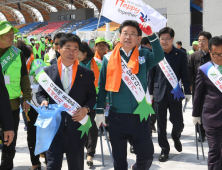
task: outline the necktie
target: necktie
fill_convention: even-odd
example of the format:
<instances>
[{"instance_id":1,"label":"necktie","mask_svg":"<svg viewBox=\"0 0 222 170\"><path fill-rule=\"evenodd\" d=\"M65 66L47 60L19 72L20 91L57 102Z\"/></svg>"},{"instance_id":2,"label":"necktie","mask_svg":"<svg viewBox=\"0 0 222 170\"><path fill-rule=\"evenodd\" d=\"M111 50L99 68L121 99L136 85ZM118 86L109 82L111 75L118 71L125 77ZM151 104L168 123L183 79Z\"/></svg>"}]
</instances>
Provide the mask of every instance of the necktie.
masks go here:
<instances>
[{"instance_id":1,"label":"necktie","mask_svg":"<svg viewBox=\"0 0 222 170\"><path fill-rule=\"evenodd\" d=\"M69 92L70 86L69 75L68 71L69 71L71 70L67 67L65 67L64 71L65 71L62 82L63 87L66 94L70 93Z\"/></svg>"},{"instance_id":2,"label":"necktie","mask_svg":"<svg viewBox=\"0 0 222 170\"><path fill-rule=\"evenodd\" d=\"M222 66L221 64L218 68L219 71L222 75Z\"/></svg>"}]
</instances>

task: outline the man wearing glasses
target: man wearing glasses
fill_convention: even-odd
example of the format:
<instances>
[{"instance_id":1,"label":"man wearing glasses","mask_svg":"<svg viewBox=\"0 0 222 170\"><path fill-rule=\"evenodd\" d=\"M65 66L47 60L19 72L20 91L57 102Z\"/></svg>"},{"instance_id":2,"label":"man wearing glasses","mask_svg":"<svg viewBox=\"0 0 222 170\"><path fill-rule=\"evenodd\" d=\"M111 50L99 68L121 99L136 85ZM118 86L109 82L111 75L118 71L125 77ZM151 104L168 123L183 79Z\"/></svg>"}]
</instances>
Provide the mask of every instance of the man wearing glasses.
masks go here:
<instances>
[{"instance_id":1,"label":"man wearing glasses","mask_svg":"<svg viewBox=\"0 0 222 170\"><path fill-rule=\"evenodd\" d=\"M196 78L196 89L194 97L193 108L193 114L192 112L194 126L198 123L202 124L206 132L207 139L209 148L208 157L208 170L222 170L222 158L221 154L222 148L221 142L222 144L222 108L221 104L222 98L222 90L221 85L222 75L222 37L214 37L210 39L209 46L209 51L212 61L208 62L200 67L198 68L198 72Z\"/></svg>"},{"instance_id":2,"label":"man wearing glasses","mask_svg":"<svg viewBox=\"0 0 222 170\"><path fill-rule=\"evenodd\" d=\"M48 66L50 65L57 64L57 60L60 56L60 53L58 51L59 42L60 38L66 33L58 33L54 36L53 41L53 48L50 49L48 53L46 53L44 57L44 61Z\"/></svg>"},{"instance_id":3,"label":"man wearing glasses","mask_svg":"<svg viewBox=\"0 0 222 170\"><path fill-rule=\"evenodd\" d=\"M108 119L109 125L109 132L114 160L114 170L128 170L127 157L127 140L132 139L132 142L137 159L135 164L132 167L133 170L148 170L152 163L154 150L150 132L150 118L149 113L145 113L149 108L145 105L144 109L136 114L135 112L142 102L138 102L134 90L143 96L144 95L143 99L145 99L145 94L147 90L147 75L149 70L163 59L164 55L157 36L152 31L150 26L145 24L147 23L139 24L135 21L127 20L120 25L120 43L118 43L112 53L109 53L104 56L99 79L99 89L97 101L96 116L96 123L98 128L103 121L104 124L105 120L103 113L107 94L108 92L110 96L110 107ZM142 37L142 31L147 35L153 48L153 53L146 49L141 49L139 50L137 45ZM145 114L146 118L141 118L141 114ZM143 92L141 92L143 88Z\"/></svg>"},{"instance_id":4,"label":"man wearing glasses","mask_svg":"<svg viewBox=\"0 0 222 170\"><path fill-rule=\"evenodd\" d=\"M209 41L212 37L211 33L203 31L201 32L200 32L198 37L199 50L192 54L190 56L188 60L188 73L191 83L192 98L194 99L195 92L196 86L196 78L198 70L199 67L204 64L211 60L209 49L208 44L209 46ZM202 136L202 140L204 143L205 139L205 131L202 124L200 126ZM199 143L201 141L200 136L198 139ZM202 105L200 111L202 112ZM199 129L197 127L198 131L199 133Z\"/></svg>"},{"instance_id":5,"label":"man wearing glasses","mask_svg":"<svg viewBox=\"0 0 222 170\"><path fill-rule=\"evenodd\" d=\"M148 81L148 85L150 93L154 99L154 108L156 115L157 119L158 133L158 142L161 149L161 153L159 157L159 162L165 162L168 158L169 153L170 151L170 147L167 138L166 128L167 118L167 108L170 112L170 120L173 125L171 136L174 142L174 146L178 152L182 152L182 145L180 141L181 134L184 128L182 110L182 99L184 99L181 91L179 97L175 97L176 93L172 94L174 89L171 80L167 78L170 76L175 80L177 79L177 91L181 90L178 82L181 79L184 86L185 96L189 101L191 97L190 87L190 83L187 72L187 58L186 53L178 49L173 46L174 36L174 29L166 27L159 31L160 43L163 49L165 56L165 58L169 65L166 65L165 71L163 73L164 68L157 65L149 72ZM169 76L163 74L166 72L166 68L168 68L171 67L171 72L169 69ZM172 76L173 71L174 75Z\"/></svg>"}]
</instances>

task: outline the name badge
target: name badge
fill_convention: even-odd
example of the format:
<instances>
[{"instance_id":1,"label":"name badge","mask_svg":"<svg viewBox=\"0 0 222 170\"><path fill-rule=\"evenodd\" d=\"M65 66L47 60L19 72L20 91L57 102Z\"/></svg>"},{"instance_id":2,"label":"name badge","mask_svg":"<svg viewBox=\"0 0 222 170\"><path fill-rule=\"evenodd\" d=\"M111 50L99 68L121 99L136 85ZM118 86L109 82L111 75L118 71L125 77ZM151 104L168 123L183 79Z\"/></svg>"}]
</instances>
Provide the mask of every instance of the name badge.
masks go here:
<instances>
[{"instance_id":1,"label":"name badge","mask_svg":"<svg viewBox=\"0 0 222 170\"><path fill-rule=\"evenodd\" d=\"M11 76L7 75L5 77L4 75L5 84L8 85L10 84L10 77Z\"/></svg>"}]
</instances>

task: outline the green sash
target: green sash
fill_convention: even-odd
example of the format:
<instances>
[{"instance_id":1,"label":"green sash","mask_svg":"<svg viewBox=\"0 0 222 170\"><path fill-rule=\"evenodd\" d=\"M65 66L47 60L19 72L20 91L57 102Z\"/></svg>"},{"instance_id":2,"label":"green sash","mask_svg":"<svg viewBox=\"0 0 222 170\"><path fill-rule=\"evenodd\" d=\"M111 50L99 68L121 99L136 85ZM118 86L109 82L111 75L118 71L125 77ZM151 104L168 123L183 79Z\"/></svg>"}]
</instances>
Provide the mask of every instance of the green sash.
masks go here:
<instances>
[{"instance_id":1,"label":"green sash","mask_svg":"<svg viewBox=\"0 0 222 170\"><path fill-rule=\"evenodd\" d=\"M11 64L19 55L21 51L17 48L15 46L11 46L7 51L1 58L2 72L2 74L5 70L9 69L8 68Z\"/></svg>"}]
</instances>

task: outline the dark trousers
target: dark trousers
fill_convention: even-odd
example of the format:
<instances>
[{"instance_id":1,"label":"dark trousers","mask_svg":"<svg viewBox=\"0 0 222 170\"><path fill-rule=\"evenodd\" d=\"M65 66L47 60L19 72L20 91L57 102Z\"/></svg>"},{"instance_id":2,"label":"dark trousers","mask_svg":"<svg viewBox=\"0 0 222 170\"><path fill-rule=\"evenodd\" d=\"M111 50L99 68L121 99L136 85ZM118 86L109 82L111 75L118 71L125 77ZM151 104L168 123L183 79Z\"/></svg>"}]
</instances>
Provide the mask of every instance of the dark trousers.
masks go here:
<instances>
[{"instance_id":1,"label":"dark trousers","mask_svg":"<svg viewBox=\"0 0 222 170\"><path fill-rule=\"evenodd\" d=\"M22 114L25 126L27 127L27 119L24 111L23 110L23 99L21 97L20 102L21 102Z\"/></svg>"},{"instance_id":2,"label":"dark trousers","mask_svg":"<svg viewBox=\"0 0 222 170\"><path fill-rule=\"evenodd\" d=\"M208 156L208 170L221 170L222 168L222 127L217 128L209 127L208 127L204 125L204 129L205 129L208 142L209 149Z\"/></svg>"},{"instance_id":3,"label":"dark trousers","mask_svg":"<svg viewBox=\"0 0 222 170\"><path fill-rule=\"evenodd\" d=\"M184 126L183 122L182 107L182 102L170 102L166 93L162 101L160 102L155 102L154 107L155 105L155 110L157 118L158 134L158 143L162 150L161 153L168 154L169 154L170 150L170 147L167 138L166 126L167 124L167 108L169 108L170 116L170 120L173 125L173 129L172 130L171 135L174 140L179 140L180 136L181 138L181 133L183 130Z\"/></svg>"},{"instance_id":4,"label":"dark trousers","mask_svg":"<svg viewBox=\"0 0 222 170\"><path fill-rule=\"evenodd\" d=\"M55 136L51 144L49 149L46 153L47 159L47 170L61 170L62 167L63 155L65 152L68 164L68 169L71 170L83 170L84 168L84 145L86 141L87 138L85 134L80 140L80 136L81 132L76 129L74 135L70 136L67 130L67 126L64 126L63 131L60 133L55 135Z\"/></svg>"},{"instance_id":5,"label":"dark trousers","mask_svg":"<svg viewBox=\"0 0 222 170\"><path fill-rule=\"evenodd\" d=\"M114 159L114 169L117 170L127 170L128 168L127 157L127 140L131 138L132 138L134 150L137 157L136 162L133 168L135 170L149 170L153 160L153 156L154 152L153 143L151 139L149 117L147 121L143 120L141 123L139 115L130 114L122 113L118 113L112 112L110 109L108 118L109 124L109 129L110 141L112 146L112 150Z\"/></svg>"},{"instance_id":6,"label":"dark trousers","mask_svg":"<svg viewBox=\"0 0 222 170\"><path fill-rule=\"evenodd\" d=\"M97 142L98 136L98 129L97 127L94 118L95 120L95 110L93 110L90 114L90 118L92 123L92 127L89 130L88 136L85 146L87 150L87 156L89 156L94 157L94 156L96 149Z\"/></svg>"},{"instance_id":7,"label":"dark trousers","mask_svg":"<svg viewBox=\"0 0 222 170\"><path fill-rule=\"evenodd\" d=\"M200 125L200 129L202 137L205 137L206 136L205 131L203 127L203 126L202 122ZM202 117L202 113L203 107L200 109L201 116L200 114L200 117ZM194 101L194 91L192 94L192 101ZM197 131L199 134L199 129L197 124L196 125ZM204 103L204 100L202 100L203 102L201 106L203 106ZM204 97L204 96L203 95L203 97Z\"/></svg>"},{"instance_id":8,"label":"dark trousers","mask_svg":"<svg viewBox=\"0 0 222 170\"><path fill-rule=\"evenodd\" d=\"M36 122L38 115L38 113L31 107L30 106L30 111L28 112L28 116L30 120L30 121L27 122L27 137L28 147L30 152L30 156L32 164L33 165L37 165L41 163L39 159L40 156L39 155L35 156L34 154L36 142L36 126L34 126L35 122Z\"/></svg>"},{"instance_id":9,"label":"dark trousers","mask_svg":"<svg viewBox=\"0 0 222 170\"><path fill-rule=\"evenodd\" d=\"M14 126L14 131L15 135L13 140L11 144L9 146L5 145L3 145L2 152L1 165L0 170L12 170L13 168L13 160L15 155L16 149L15 151L17 137L17 133L20 119L19 116L20 109L14 111L12 111ZM3 135L3 140L4 138L4 133ZM6 112L5 114L7 114Z\"/></svg>"}]
</instances>

